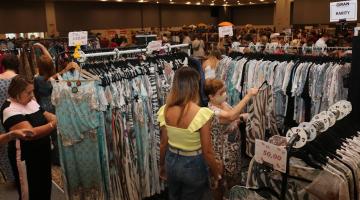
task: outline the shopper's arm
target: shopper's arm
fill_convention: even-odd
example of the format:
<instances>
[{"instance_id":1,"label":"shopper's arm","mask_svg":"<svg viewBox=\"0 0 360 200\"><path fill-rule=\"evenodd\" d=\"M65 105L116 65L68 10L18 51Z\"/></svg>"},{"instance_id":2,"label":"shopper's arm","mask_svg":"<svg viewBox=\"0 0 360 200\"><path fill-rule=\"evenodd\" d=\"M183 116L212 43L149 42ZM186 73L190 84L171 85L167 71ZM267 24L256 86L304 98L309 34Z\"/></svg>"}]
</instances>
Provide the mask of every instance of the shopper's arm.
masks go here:
<instances>
[{"instance_id":1,"label":"shopper's arm","mask_svg":"<svg viewBox=\"0 0 360 200\"><path fill-rule=\"evenodd\" d=\"M218 114L221 121L233 121L239 118L240 114L251 99L254 96L258 93L258 89L250 89L248 93L233 109L229 110L223 110Z\"/></svg>"},{"instance_id":2,"label":"shopper's arm","mask_svg":"<svg viewBox=\"0 0 360 200\"><path fill-rule=\"evenodd\" d=\"M160 146L160 166L164 166L165 164L165 157L166 151L168 147L168 138L167 131L165 126L163 126L162 128L161 126L160 139L161 137Z\"/></svg>"},{"instance_id":3,"label":"shopper's arm","mask_svg":"<svg viewBox=\"0 0 360 200\"><path fill-rule=\"evenodd\" d=\"M12 140L17 138L20 139L27 140L31 139L31 138L33 134L30 130L24 129L22 130L16 130L8 132L9 133L0 134L0 145L4 145L11 141Z\"/></svg>"},{"instance_id":4,"label":"shopper's arm","mask_svg":"<svg viewBox=\"0 0 360 200\"><path fill-rule=\"evenodd\" d=\"M168 147L168 138L167 131L165 126L163 126L162 128L161 126L160 138L161 136L160 147L160 169L159 174L161 179L165 180L167 179L165 167L165 157L166 151Z\"/></svg>"},{"instance_id":5,"label":"shopper's arm","mask_svg":"<svg viewBox=\"0 0 360 200\"><path fill-rule=\"evenodd\" d=\"M44 55L50 58L52 58L51 55L45 46L40 43L35 43L34 46L36 46L40 48L43 54Z\"/></svg>"},{"instance_id":6,"label":"shopper's arm","mask_svg":"<svg viewBox=\"0 0 360 200\"><path fill-rule=\"evenodd\" d=\"M207 163L210 168L212 176L216 178L216 179L220 179L222 174L221 164L219 165L220 164L216 161L214 152L212 147L211 138L211 133L210 135L211 129L211 120L209 120L200 130L201 143L202 147L203 156Z\"/></svg>"},{"instance_id":7,"label":"shopper's arm","mask_svg":"<svg viewBox=\"0 0 360 200\"><path fill-rule=\"evenodd\" d=\"M57 125L52 122L50 122L44 125L36 127L34 127L27 121L23 121L14 125L10 128L10 132L11 131L22 129L28 129L29 131L34 133L33 137L30 139L38 139L43 137L49 134L55 129L56 126Z\"/></svg>"},{"instance_id":8,"label":"shopper's arm","mask_svg":"<svg viewBox=\"0 0 360 200\"><path fill-rule=\"evenodd\" d=\"M57 126L57 120L56 115L53 114L49 112L46 111L43 113L48 122L52 122L54 126Z\"/></svg>"}]
</instances>

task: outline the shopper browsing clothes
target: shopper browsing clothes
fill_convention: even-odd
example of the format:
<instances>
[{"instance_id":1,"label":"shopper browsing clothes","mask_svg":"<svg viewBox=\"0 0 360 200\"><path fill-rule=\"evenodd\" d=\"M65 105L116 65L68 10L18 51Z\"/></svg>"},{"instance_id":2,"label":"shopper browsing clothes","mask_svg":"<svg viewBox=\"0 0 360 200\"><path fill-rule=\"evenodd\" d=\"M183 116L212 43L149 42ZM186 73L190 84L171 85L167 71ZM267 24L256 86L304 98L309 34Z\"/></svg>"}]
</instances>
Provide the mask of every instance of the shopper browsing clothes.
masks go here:
<instances>
[{"instance_id":1,"label":"shopper browsing clothes","mask_svg":"<svg viewBox=\"0 0 360 200\"><path fill-rule=\"evenodd\" d=\"M224 170L223 179L219 181L215 180L212 184L214 188L213 189L214 198L221 200L225 192L229 190L234 186L240 184L241 178L241 163L240 132L238 127L240 120L246 118L246 115L240 115L242 111L253 96L257 95L258 89L253 88L249 90L247 95L234 107L232 107L226 103L227 96L226 93L226 89L223 81L215 79L207 79L205 85L205 92L209 99L209 108L216 114L211 124L211 134L212 142L216 157L217 160L221 160L224 166Z\"/></svg>"},{"instance_id":2,"label":"shopper browsing clothes","mask_svg":"<svg viewBox=\"0 0 360 200\"><path fill-rule=\"evenodd\" d=\"M5 54L2 58L0 62L0 67L3 67L5 71L4 72L0 74L0 106L5 102L8 97L8 88L12 79L12 78L16 76L19 70L19 60L17 56L12 54ZM2 175L2 177L0 177L0 182L14 182L14 179L9 161L7 154L7 146L8 145L4 144L0 146L0 172ZM1 122L0 124L0 132L5 132L5 130Z\"/></svg>"},{"instance_id":3,"label":"shopper browsing clothes","mask_svg":"<svg viewBox=\"0 0 360 200\"><path fill-rule=\"evenodd\" d=\"M199 100L199 93L193 91L198 91L200 77L197 71L189 67L183 67L176 71L172 87L167 99L166 105L162 106L158 112L158 120L160 124L161 130L160 161L160 177L167 180L169 192L169 199L174 200L193 199L191 200L211 199L208 175L208 168L209 166L211 175L216 180L221 179L222 173L222 166L215 159L210 136L210 124L214 113L209 109L204 107L202 108L198 106Z\"/></svg>"},{"instance_id":4,"label":"shopper browsing clothes","mask_svg":"<svg viewBox=\"0 0 360 200\"><path fill-rule=\"evenodd\" d=\"M42 110L38 103L34 99L33 91L34 87L32 82L27 80L22 75L17 75L12 80L9 86L9 99L2 105L0 117L3 124L7 132L22 129L29 129L33 134L31 141L18 140L9 142L9 150L8 154L16 182L16 185L19 193L20 199L39 200L50 200L51 196L51 166L50 139L49 134L56 128L57 122L55 115Z\"/></svg>"},{"instance_id":5,"label":"shopper browsing clothes","mask_svg":"<svg viewBox=\"0 0 360 200\"><path fill-rule=\"evenodd\" d=\"M55 67L50 54L46 48L41 43L37 43L33 46L41 49L42 55L37 58L37 66L39 74L34 77L34 95L37 101L41 108L50 113L55 114L55 108L52 104L51 100L51 96L53 87L50 81L51 77L55 75L56 71L55 72ZM57 139L57 133L55 129L51 134L51 143L53 147L52 150L52 163L59 166L60 164L59 151Z\"/></svg>"}]
</instances>

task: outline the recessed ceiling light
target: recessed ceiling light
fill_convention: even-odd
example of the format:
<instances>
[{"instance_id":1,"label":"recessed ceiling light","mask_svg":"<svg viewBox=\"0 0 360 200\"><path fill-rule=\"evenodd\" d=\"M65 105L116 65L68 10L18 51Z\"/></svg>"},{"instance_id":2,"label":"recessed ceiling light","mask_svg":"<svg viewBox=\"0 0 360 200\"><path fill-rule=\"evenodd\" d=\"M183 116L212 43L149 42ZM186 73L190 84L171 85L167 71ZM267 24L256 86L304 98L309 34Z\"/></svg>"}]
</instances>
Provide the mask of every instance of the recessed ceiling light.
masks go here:
<instances>
[{"instance_id":1,"label":"recessed ceiling light","mask_svg":"<svg viewBox=\"0 0 360 200\"><path fill-rule=\"evenodd\" d=\"M159 4L159 1L155 2L158 4Z\"/></svg>"},{"instance_id":2,"label":"recessed ceiling light","mask_svg":"<svg viewBox=\"0 0 360 200\"><path fill-rule=\"evenodd\" d=\"M115 0L118 2L122 2L124 0Z\"/></svg>"},{"instance_id":3,"label":"recessed ceiling light","mask_svg":"<svg viewBox=\"0 0 360 200\"><path fill-rule=\"evenodd\" d=\"M198 2L197 1L196 5L200 5L202 3Z\"/></svg>"},{"instance_id":4,"label":"recessed ceiling light","mask_svg":"<svg viewBox=\"0 0 360 200\"><path fill-rule=\"evenodd\" d=\"M225 6L225 7L229 5L226 3L222 5Z\"/></svg>"},{"instance_id":5,"label":"recessed ceiling light","mask_svg":"<svg viewBox=\"0 0 360 200\"><path fill-rule=\"evenodd\" d=\"M190 2L186 2L187 5L190 5L192 3Z\"/></svg>"},{"instance_id":6,"label":"recessed ceiling light","mask_svg":"<svg viewBox=\"0 0 360 200\"><path fill-rule=\"evenodd\" d=\"M171 1L170 4L174 4L175 3Z\"/></svg>"},{"instance_id":7,"label":"recessed ceiling light","mask_svg":"<svg viewBox=\"0 0 360 200\"><path fill-rule=\"evenodd\" d=\"M254 3L250 1L249 4L254 4Z\"/></svg>"},{"instance_id":8,"label":"recessed ceiling light","mask_svg":"<svg viewBox=\"0 0 360 200\"><path fill-rule=\"evenodd\" d=\"M260 0L260 2L264 2L264 0Z\"/></svg>"},{"instance_id":9,"label":"recessed ceiling light","mask_svg":"<svg viewBox=\"0 0 360 200\"><path fill-rule=\"evenodd\" d=\"M209 5L214 6L215 4L213 2Z\"/></svg>"},{"instance_id":10,"label":"recessed ceiling light","mask_svg":"<svg viewBox=\"0 0 360 200\"><path fill-rule=\"evenodd\" d=\"M103 2L108 1L106 0L99 0Z\"/></svg>"}]
</instances>

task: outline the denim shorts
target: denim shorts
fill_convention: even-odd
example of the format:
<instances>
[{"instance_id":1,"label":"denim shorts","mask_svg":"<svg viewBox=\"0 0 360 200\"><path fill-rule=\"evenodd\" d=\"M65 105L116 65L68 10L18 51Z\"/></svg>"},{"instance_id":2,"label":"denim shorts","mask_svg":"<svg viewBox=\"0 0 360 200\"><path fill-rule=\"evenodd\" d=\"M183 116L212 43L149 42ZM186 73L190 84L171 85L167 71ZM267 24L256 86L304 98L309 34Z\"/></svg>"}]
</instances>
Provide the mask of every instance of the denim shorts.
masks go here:
<instances>
[{"instance_id":1,"label":"denim shorts","mask_svg":"<svg viewBox=\"0 0 360 200\"><path fill-rule=\"evenodd\" d=\"M167 151L165 159L168 189L169 189L169 200L207 200L211 199L211 195L209 185L209 179L208 168L205 162L202 154L195 156L182 156L172 152Z\"/></svg>"}]
</instances>

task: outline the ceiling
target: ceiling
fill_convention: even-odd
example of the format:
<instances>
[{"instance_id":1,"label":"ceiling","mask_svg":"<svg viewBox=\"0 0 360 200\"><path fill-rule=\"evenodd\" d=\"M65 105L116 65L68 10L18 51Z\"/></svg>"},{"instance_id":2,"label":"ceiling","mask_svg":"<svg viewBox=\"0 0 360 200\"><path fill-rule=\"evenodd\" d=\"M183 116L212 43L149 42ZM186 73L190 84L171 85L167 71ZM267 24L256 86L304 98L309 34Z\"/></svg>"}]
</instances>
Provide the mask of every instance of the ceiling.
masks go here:
<instances>
[{"instance_id":1,"label":"ceiling","mask_svg":"<svg viewBox=\"0 0 360 200\"><path fill-rule=\"evenodd\" d=\"M91 2L97 1L106 3L107 2L117 2L122 3L120 2L137 3L145 3L160 4L164 4L185 5L197 5L202 6L200 5L215 6L246 6L267 4L271 4L276 3L276 0L74 0L77 1L93 1ZM52 0L55 1L67 1L65 0Z\"/></svg>"}]
</instances>

